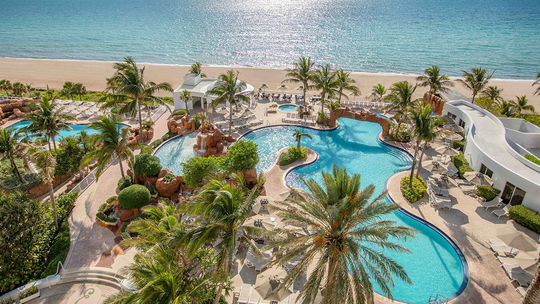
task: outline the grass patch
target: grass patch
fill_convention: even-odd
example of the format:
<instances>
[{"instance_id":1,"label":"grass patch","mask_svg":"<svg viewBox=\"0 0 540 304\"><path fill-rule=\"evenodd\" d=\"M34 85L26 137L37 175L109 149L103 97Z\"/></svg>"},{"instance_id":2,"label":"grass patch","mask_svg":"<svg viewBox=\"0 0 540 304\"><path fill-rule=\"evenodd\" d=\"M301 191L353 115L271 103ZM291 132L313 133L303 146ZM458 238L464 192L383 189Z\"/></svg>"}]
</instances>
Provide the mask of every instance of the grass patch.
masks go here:
<instances>
[{"instance_id":1,"label":"grass patch","mask_svg":"<svg viewBox=\"0 0 540 304\"><path fill-rule=\"evenodd\" d=\"M413 176L412 187L409 187L410 176L406 176L401 179L400 186L401 191L403 195L408 201L412 203L417 201L423 198L427 190L427 185L425 181L420 177Z\"/></svg>"},{"instance_id":2,"label":"grass patch","mask_svg":"<svg viewBox=\"0 0 540 304\"><path fill-rule=\"evenodd\" d=\"M454 164L458 170L458 173L461 179L462 178L466 172L474 171L470 166L463 153L460 153L459 155L451 157Z\"/></svg>"},{"instance_id":3,"label":"grass patch","mask_svg":"<svg viewBox=\"0 0 540 304\"><path fill-rule=\"evenodd\" d=\"M534 163L538 165L540 165L540 159L539 159L533 155L529 154L528 154L524 156L525 158Z\"/></svg>"},{"instance_id":4,"label":"grass patch","mask_svg":"<svg viewBox=\"0 0 540 304\"><path fill-rule=\"evenodd\" d=\"M494 199L500 192L500 190L493 188L490 186L484 185L480 185L476 187L476 191L477 195L486 199L486 201L490 201Z\"/></svg>"},{"instance_id":5,"label":"grass patch","mask_svg":"<svg viewBox=\"0 0 540 304\"><path fill-rule=\"evenodd\" d=\"M296 147L291 147L286 151L282 153L279 157L279 162L278 160L279 165L283 166L288 165L298 160L303 159L307 157L307 150L305 147L301 147L300 150Z\"/></svg>"},{"instance_id":6,"label":"grass patch","mask_svg":"<svg viewBox=\"0 0 540 304\"><path fill-rule=\"evenodd\" d=\"M518 206L513 206L509 208L509 217L518 223L536 232L536 233L540 233L540 215L534 211L525 207L521 205L516 205Z\"/></svg>"}]
</instances>

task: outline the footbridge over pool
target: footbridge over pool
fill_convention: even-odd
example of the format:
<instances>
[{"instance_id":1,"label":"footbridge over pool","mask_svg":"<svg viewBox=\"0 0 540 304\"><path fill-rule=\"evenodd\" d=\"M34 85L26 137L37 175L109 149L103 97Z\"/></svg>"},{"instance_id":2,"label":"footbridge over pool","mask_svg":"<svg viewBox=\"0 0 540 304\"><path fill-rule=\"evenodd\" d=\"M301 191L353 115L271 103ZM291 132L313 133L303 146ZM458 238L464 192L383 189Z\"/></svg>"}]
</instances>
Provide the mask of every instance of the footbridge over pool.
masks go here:
<instances>
[{"instance_id":1,"label":"footbridge over pool","mask_svg":"<svg viewBox=\"0 0 540 304\"><path fill-rule=\"evenodd\" d=\"M386 137L389 133L390 128L390 124L389 120L379 116L376 114L370 112L360 111L356 111L351 109L347 107L348 108L340 108L335 110L330 113L329 126L334 127L336 126L336 122L338 118L343 117L357 120L362 121L366 121L370 122L377 123L382 126L382 135Z\"/></svg>"}]
</instances>

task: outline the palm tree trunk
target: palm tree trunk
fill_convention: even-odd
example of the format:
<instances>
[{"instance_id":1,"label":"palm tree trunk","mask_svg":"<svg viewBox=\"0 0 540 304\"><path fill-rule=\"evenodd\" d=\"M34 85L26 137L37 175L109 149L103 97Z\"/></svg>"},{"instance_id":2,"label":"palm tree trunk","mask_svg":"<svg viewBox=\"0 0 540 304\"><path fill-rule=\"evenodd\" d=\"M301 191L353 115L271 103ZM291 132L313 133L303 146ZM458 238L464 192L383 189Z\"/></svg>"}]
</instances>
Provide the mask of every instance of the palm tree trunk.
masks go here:
<instances>
[{"instance_id":1,"label":"palm tree trunk","mask_svg":"<svg viewBox=\"0 0 540 304\"><path fill-rule=\"evenodd\" d=\"M151 114L150 107L148 106L146 106L146 108L148 116L149 121L151 121Z\"/></svg>"},{"instance_id":2,"label":"palm tree trunk","mask_svg":"<svg viewBox=\"0 0 540 304\"><path fill-rule=\"evenodd\" d=\"M428 144L426 140L424 143L423 149L422 147L421 152L418 164L416 175L416 177L419 177L419 174L422 167L422 160L426 149Z\"/></svg>"},{"instance_id":3,"label":"palm tree trunk","mask_svg":"<svg viewBox=\"0 0 540 304\"><path fill-rule=\"evenodd\" d=\"M535 304L540 303L540 264L537 269L537 273L527 290L527 292L523 301L523 304Z\"/></svg>"},{"instance_id":4,"label":"palm tree trunk","mask_svg":"<svg viewBox=\"0 0 540 304\"><path fill-rule=\"evenodd\" d=\"M301 137L298 137L297 140L297 148L299 152L301 148Z\"/></svg>"},{"instance_id":5,"label":"palm tree trunk","mask_svg":"<svg viewBox=\"0 0 540 304\"><path fill-rule=\"evenodd\" d=\"M343 91L341 88L339 91L338 105L341 105L341 99L342 97Z\"/></svg>"},{"instance_id":6,"label":"palm tree trunk","mask_svg":"<svg viewBox=\"0 0 540 304\"><path fill-rule=\"evenodd\" d=\"M58 223L56 205L54 195L54 190L52 180L51 178L49 182L48 181L49 191L50 200L52 207L53 211L53 215L55 224L56 230L58 230Z\"/></svg>"},{"instance_id":7,"label":"palm tree trunk","mask_svg":"<svg viewBox=\"0 0 540 304\"><path fill-rule=\"evenodd\" d=\"M141 104L139 100L137 100L138 113L139 119L139 143L142 144L143 144L143 139L142 132L143 134L142 117Z\"/></svg>"},{"instance_id":8,"label":"palm tree trunk","mask_svg":"<svg viewBox=\"0 0 540 304\"><path fill-rule=\"evenodd\" d=\"M420 142L420 140L417 140L415 147L414 155L413 157L413 161L410 174L409 187L412 188L412 183L414 172L415 167L416 163L416 160L419 148Z\"/></svg>"},{"instance_id":9,"label":"palm tree trunk","mask_svg":"<svg viewBox=\"0 0 540 304\"><path fill-rule=\"evenodd\" d=\"M306 100L307 86L307 82L304 83L303 92L303 96L304 110L307 111L306 104Z\"/></svg>"},{"instance_id":10,"label":"palm tree trunk","mask_svg":"<svg viewBox=\"0 0 540 304\"><path fill-rule=\"evenodd\" d=\"M328 266L328 271L327 279L326 290L323 303L335 303L336 299L332 298L334 295L333 289L335 288L335 274L336 260L335 255L331 253L331 256L329 257Z\"/></svg>"},{"instance_id":11,"label":"palm tree trunk","mask_svg":"<svg viewBox=\"0 0 540 304\"><path fill-rule=\"evenodd\" d=\"M121 174L122 178L125 179L125 176L123 167L122 160L117 153L117 157L119 162Z\"/></svg>"},{"instance_id":12,"label":"palm tree trunk","mask_svg":"<svg viewBox=\"0 0 540 304\"><path fill-rule=\"evenodd\" d=\"M477 94L477 92L473 92L472 99L472 104L474 104L475 98Z\"/></svg>"},{"instance_id":13,"label":"palm tree trunk","mask_svg":"<svg viewBox=\"0 0 540 304\"><path fill-rule=\"evenodd\" d=\"M324 107L325 97L325 93L324 91L321 95L321 112L325 113L324 112Z\"/></svg>"},{"instance_id":14,"label":"palm tree trunk","mask_svg":"<svg viewBox=\"0 0 540 304\"><path fill-rule=\"evenodd\" d=\"M52 137L52 141L55 152L57 149L55 138L56 137Z\"/></svg>"},{"instance_id":15,"label":"palm tree trunk","mask_svg":"<svg viewBox=\"0 0 540 304\"><path fill-rule=\"evenodd\" d=\"M16 164L14 159L12 155L9 155L9 159L13 170L15 174L21 183L22 182L23 182L21 175Z\"/></svg>"},{"instance_id":16,"label":"palm tree trunk","mask_svg":"<svg viewBox=\"0 0 540 304\"><path fill-rule=\"evenodd\" d=\"M52 149L49 136L47 134L46 138L48 146L49 151L53 150Z\"/></svg>"},{"instance_id":17,"label":"palm tree trunk","mask_svg":"<svg viewBox=\"0 0 540 304\"><path fill-rule=\"evenodd\" d=\"M232 132L232 103L233 102L229 101L229 115L230 113L229 118L229 136L231 136Z\"/></svg>"}]
</instances>

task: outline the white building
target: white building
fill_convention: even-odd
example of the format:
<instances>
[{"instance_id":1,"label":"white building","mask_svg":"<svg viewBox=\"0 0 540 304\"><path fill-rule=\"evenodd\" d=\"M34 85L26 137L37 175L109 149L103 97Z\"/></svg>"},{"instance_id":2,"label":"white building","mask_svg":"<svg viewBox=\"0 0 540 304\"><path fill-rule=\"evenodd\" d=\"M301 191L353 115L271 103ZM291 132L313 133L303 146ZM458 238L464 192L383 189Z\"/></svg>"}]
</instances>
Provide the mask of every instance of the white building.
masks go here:
<instances>
[{"instance_id":1,"label":"white building","mask_svg":"<svg viewBox=\"0 0 540 304\"><path fill-rule=\"evenodd\" d=\"M540 128L522 119L516 118L499 118L483 108L472 103L464 98L456 99L455 94L452 98L447 95L449 101L445 103L442 115L453 119L456 124L464 127L466 144L464 154L470 165L474 170L484 173L491 177L494 183L493 187L501 191L501 197L505 203L515 205L521 204L540 213L540 166L526 159L523 155L530 154L540 158Z\"/></svg>"},{"instance_id":2,"label":"white building","mask_svg":"<svg viewBox=\"0 0 540 304\"><path fill-rule=\"evenodd\" d=\"M192 100L187 102L188 109L193 109L194 105L199 101L201 109L208 111L208 106L217 96L210 95L208 92L213 89L218 81L218 79L208 78L203 78L199 75L195 74L187 74L184 78L184 83L174 90L173 94L174 110L185 109L185 102L180 97L183 91L186 90L191 93ZM254 90L253 86L247 84L245 90L241 93L250 97L250 106L252 106Z\"/></svg>"}]
</instances>

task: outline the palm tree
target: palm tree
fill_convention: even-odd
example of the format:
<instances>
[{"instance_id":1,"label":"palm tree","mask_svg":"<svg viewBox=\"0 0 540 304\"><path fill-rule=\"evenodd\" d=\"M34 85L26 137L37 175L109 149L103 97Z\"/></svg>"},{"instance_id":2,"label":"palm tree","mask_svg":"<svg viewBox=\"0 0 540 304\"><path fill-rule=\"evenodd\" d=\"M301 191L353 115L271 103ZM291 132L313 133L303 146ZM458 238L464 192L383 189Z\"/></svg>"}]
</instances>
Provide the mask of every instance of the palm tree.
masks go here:
<instances>
[{"instance_id":1,"label":"palm tree","mask_svg":"<svg viewBox=\"0 0 540 304\"><path fill-rule=\"evenodd\" d=\"M314 63L309 56L309 58L302 56L297 61L292 63L293 67L287 69L286 79L281 83L287 82L294 83L301 83L303 92L304 108L306 105L306 96L307 90L311 89L312 85L309 83L313 81L313 73L312 69L314 65Z\"/></svg>"},{"instance_id":2,"label":"palm tree","mask_svg":"<svg viewBox=\"0 0 540 304\"><path fill-rule=\"evenodd\" d=\"M54 103L55 97L53 96L44 96L39 104L30 104L29 106L33 111L29 112L25 115L25 119L31 123L23 129L28 133L26 134L40 134L44 135L48 143L50 149L51 149L50 142L52 141L54 149L55 151L57 149L56 144L56 138L61 130L69 130L71 128L68 122L75 119L75 118L62 112L65 107L56 107Z\"/></svg>"},{"instance_id":3,"label":"palm tree","mask_svg":"<svg viewBox=\"0 0 540 304\"><path fill-rule=\"evenodd\" d=\"M40 175L45 183L48 185L49 191L49 199L52 206L53 211L53 215L56 229L58 230L58 223L56 206L54 194L54 174L56 165L56 161L50 150L42 149L40 147L30 146L29 151L32 158L33 162L39 170Z\"/></svg>"},{"instance_id":4,"label":"palm tree","mask_svg":"<svg viewBox=\"0 0 540 304\"><path fill-rule=\"evenodd\" d=\"M249 97L243 94L247 86L245 82L237 79L239 73L232 70L228 70L225 74L221 74L218 79L218 82L214 88L207 93L218 96L212 101L210 106L213 108L220 104L229 104L229 137L232 133L232 123L233 105L241 101L249 102Z\"/></svg>"},{"instance_id":5,"label":"palm tree","mask_svg":"<svg viewBox=\"0 0 540 304\"><path fill-rule=\"evenodd\" d=\"M157 83L145 80L144 75L145 67L139 69L132 57L126 57L124 62L114 64L115 74L107 81L114 86L106 88L106 92L114 90L116 92L106 96L101 100L105 103L104 107L114 107L120 105L122 106L119 113L123 114L127 114L135 118L138 114L139 127L142 133L143 128L142 109L143 104L147 102L152 102L161 104L166 106L166 102L162 99L156 96L155 93L161 90L172 92L172 88L170 84L165 82ZM140 136L139 141L142 145L144 137Z\"/></svg>"},{"instance_id":6,"label":"palm tree","mask_svg":"<svg viewBox=\"0 0 540 304\"><path fill-rule=\"evenodd\" d=\"M79 100L82 100L82 96L87 94L87 91L85 86L81 83L77 83L73 85L73 94L79 96Z\"/></svg>"},{"instance_id":7,"label":"palm tree","mask_svg":"<svg viewBox=\"0 0 540 304\"><path fill-rule=\"evenodd\" d=\"M532 85L534 86L535 85L539 85L536 89L534 93L534 94L539 95L540 95L540 73L538 73L536 77L536 79L533 83ZM1 80L0 82L1 84Z\"/></svg>"},{"instance_id":8,"label":"palm tree","mask_svg":"<svg viewBox=\"0 0 540 304\"><path fill-rule=\"evenodd\" d=\"M12 89L12 83L8 80L3 79L1 80L0 81L0 90L1 90L7 95L5 96L9 96L9 94Z\"/></svg>"},{"instance_id":9,"label":"palm tree","mask_svg":"<svg viewBox=\"0 0 540 304\"><path fill-rule=\"evenodd\" d=\"M198 219L201 224L187 232L183 239L187 241L186 248L189 252L193 252L212 242L217 253L216 276L223 278L229 278L237 248L240 243L250 246L254 251L260 252L252 238L247 237L262 234L261 228L246 225L255 199L258 194L258 187L254 187L253 190L247 191L242 185L238 186L231 183L212 180L203 189L192 202L187 202L186 209L190 214L199 215ZM224 284L220 284L213 304L217 304L223 290Z\"/></svg>"},{"instance_id":10,"label":"palm tree","mask_svg":"<svg viewBox=\"0 0 540 304\"><path fill-rule=\"evenodd\" d=\"M73 99L74 91L74 83L70 81L65 81L67 82L64 82L63 86L60 92L61 95L71 100Z\"/></svg>"},{"instance_id":11,"label":"palm tree","mask_svg":"<svg viewBox=\"0 0 540 304\"><path fill-rule=\"evenodd\" d=\"M487 88L482 91L482 95L490 99L492 103L498 104L502 101L501 92L504 90L495 86L488 86Z\"/></svg>"},{"instance_id":12,"label":"palm tree","mask_svg":"<svg viewBox=\"0 0 540 304\"><path fill-rule=\"evenodd\" d=\"M324 108L326 97L330 98L334 96L338 93L338 83L335 74L331 70L330 64L326 64L315 71L313 76L314 88L315 88L321 91L321 112L324 112Z\"/></svg>"},{"instance_id":13,"label":"palm tree","mask_svg":"<svg viewBox=\"0 0 540 304\"><path fill-rule=\"evenodd\" d=\"M26 87L23 83L19 82L15 82L12 87L13 95L19 97L23 96L24 92L26 91Z\"/></svg>"},{"instance_id":14,"label":"palm tree","mask_svg":"<svg viewBox=\"0 0 540 304\"><path fill-rule=\"evenodd\" d=\"M31 97L32 88L32 84L31 83L27 83L23 86L25 86L25 90L27 94L28 92L28 96Z\"/></svg>"},{"instance_id":15,"label":"palm tree","mask_svg":"<svg viewBox=\"0 0 540 304\"><path fill-rule=\"evenodd\" d=\"M122 178L126 178L125 177L122 161L127 160L129 164L133 163L133 154L132 149L138 147L145 149L143 146L137 143L129 143L127 131L129 129L121 129L118 124L118 116L114 115L98 117L96 121L91 123L89 127L98 131L95 140L95 145L100 148L89 153L84 159L81 166L85 166L94 159L97 159L97 164L96 179L100 176L103 171L114 158L118 158Z\"/></svg>"},{"instance_id":16,"label":"palm tree","mask_svg":"<svg viewBox=\"0 0 540 304\"><path fill-rule=\"evenodd\" d=\"M190 73L193 74L198 75L203 78L207 77L206 76L206 74L202 73L201 63L199 62L195 62L197 63L192 64L190 68Z\"/></svg>"},{"instance_id":17,"label":"palm tree","mask_svg":"<svg viewBox=\"0 0 540 304\"><path fill-rule=\"evenodd\" d=\"M293 134L293 137L296 139L297 143L297 149L300 150L301 146L301 139L302 137L306 137L310 139L312 139L311 135L310 134L301 132L301 130L296 129Z\"/></svg>"},{"instance_id":18,"label":"palm tree","mask_svg":"<svg viewBox=\"0 0 540 304\"><path fill-rule=\"evenodd\" d=\"M412 187L412 183L413 179L414 171L416 164L419 149L425 133L430 126L429 122L431 119L431 108L430 104L428 104L422 108L417 109L413 109L409 111L409 118L413 126L413 134L416 138L414 149L413 160L410 173L409 187L413 188Z\"/></svg>"},{"instance_id":19,"label":"palm tree","mask_svg":"<svg viewBox=\"0 0 540 304\"><path fill-rule=\"evenodd\" d=\"M114 95L116 95L116 93L120 85L117 80L116 78L112 77L108 78L106 78L106 86L107 90L111 92Z\"/></svg>"},{"instance_id":20,"label":"palm tree","mask_svg":"<svg viewBox=\"0 0 540 304\"><path fill-rule=\"evenodd\" d=\"M505 100L503 100L500 105L500 111L501 115L508 117L511 117L515 115L514 108L514 104L511 100L510 102Z\"/></svg>"},{"instance_id":21,"label":"palm tree","mask_svg":"<svg viewBox=\"0 0 540 304\"><path fill-rule=\"evenodd\" d=\"M134 262L122 270L134 286L134 290L124 289L118 293L107 298L103 303L112 304L126 304L139 303L143 304L164 303L207 303L213 299L217 284L213 276L214 272L215 256L210 248L200 249L192 258L180 252L164 245L159 244L146 251L135 255Z\"/></svg>"},{"instance_id":22,"label":"palm tree","mask_svg":"<svg viewBox=\"0 0 540 304\"><path fill-rule=\"evenodd\" d=\"M333 166L332 173L322 172L324 188L312 179L303 182L310 193L304 195L295 191L297 199L289 199L284 202L275 202L270 208L275 209L280 217L291 226L304 227L309 233L298 233L298 229L277 228L277 235L269 247L278 249L270 266L285 264L292 261L298 261L288 273L283 282L284 286L290 285L300 276L306 274L306 268L309 264L314 266L299 294L303 304L315 303L315 298L322 292L322 303L330 304L343 303L373 303L373 286L370 279L376 282L385 295L392 299L390 288L393 284L393 274L405 282L412 283L403 267L384 255L384 251L411 252L402 246L391 241L413 236L413 230L408 227L395 225L394 221L384 219L384 216L398 209L397 205L387 203L384 199L386 191L371 199L376 187L372 184L360 190L360 176L356 174L350 176L346 170Z\"/></svg>"},{"instance_id":23,"label":"palm tree","mask_svg":"<svg viewBox=\"0 0 540 304\"><path fill-rule=\"evenodd\" d=\"M535 278L533 280L527 289L527 292L524 298L523 303L524 304L535 304L540 303L540 265L537 265L537 270Z\"/></svg>"},{"instance_id":24,"label":"palm tree","mask_svg":"<svg viewBox=\"0 0 540 304\"><path fill-rule=\"evenodd\" d=\"M189 115L188 101L194 100L193 99L190 92L186 90L185 90L181 93L180 98L180 99L184 101L185 105L186 113Z\"/></svg>"},{"instance_id":25,"label":"palm tree","mask_svg":"<svg viewBox=\"0 0 540 304\"><path fill-rule=\"evenodd\" d=\"M384 109L389 109L394 111L397 115L398 119L396 123L395 134L396 138L399 133L400 129L405 117L407 112L411 107L414 103L412 96L416 89L417 85L412 86L406 81L402 81L393 84L390 89L391 93L384 98L392 103Z\"/></svg>"},{"instance_id":26,"label":"palm tree","mask_svg":"<svg viewBox=\"0 0 540 304\"><path fill-rule=\"evenodd\" d=\"M424 154L429 145L429 143L433 141L442 131L436 128L445 123L445 119L437 116L430 115L430 119L426 121L426 125L423 126L423 132L421 132L421 136L424 142L423 146L422 146L419 160L417 163L418 165L416 175L418 179L422 166L422 162Z\"/></svg>"},{"instance_id":27,"label":"palm tree","mask_svg":"<svg viewBox=\"0 0 540 304\"><path fill-rule=\"evenodd\" d=\"M449 88L453 86L453 84L449 78L446 74L440 74L440 70L438 66L432 65L431 67L424 70L424 74L417 77L417 80L420 81L420 86L425 87L429 87L429 91L431 94L438 95L439 92L447 92Z\"/></svg>"},{"instance_id":28,"label":"palm tree","mask_svg":"<svg viewBox=\"0 0 540 304\"><path fill-rule=\"evenodd\" d=\"M0 130L0 152L5 160L6 157L9 161L12 169L19 181L23 182L22 177L15 161L15 156L21 156L23 152L23 148L19 140L19 134L11 129L4 128Z\"/></svg>"},{"instance_id":29,"label":"palm tree","mask_svg":"<svg viewBox=\"0 0 540 304\"><path fill-rule=\"evenodd\" d=\"M337 83L338 106L339 104L340 106L342 96L344 96L348 99L347 95L344 95L343 90L348 91L353 93L357 93L359 94L360 92L357 86L355 85L356 81L350 77L350 72L347 72L342 69L339 69L334 72Z\"/></svg>"},{"instance_id":30,"label":"palm tree","mask_svg":"<svg viewBox=\"0 0 540 304\"><path fill-rule=\"evenodd\" d=\"M380 102L380 101L386 97L386 89L382 84L378 83L377 85L373 86L372 91L372 95L375 96L376 100Z\"/></svg>"},{"instance_id":31,"label":"palm tree","mask_svg":"<svg viewBox=\"0 0 540 304\"><path fill-rule=\"evenodd\" d=\"M495 69L491 74L488 74L487 70L482 68L471 68L471 72L463 71L463 75L464 79L460 79L456 80L464 85L464 86L472 91L472 102L474 105L474 101L478 93L482 91L487 85L489 81L495 73Z\"/></svg>"},{"instance_id":32,"label":"palm tree","mask_svg":"<svg viewBox=\"0 0 540 304\"><path fill-rule=\"evenodd\" d=\"M515 110L518 115L522 115L522 111L530 111L534 112L535 110L534 106L529 104L527 99L526 96L516 96L516 101L514 102L512 102L514 110Z\"/></svg>"}]
</instances>

